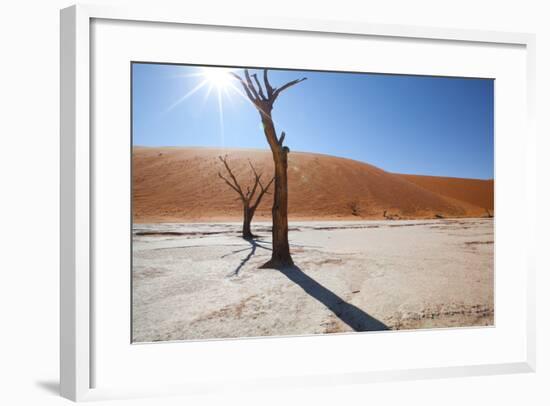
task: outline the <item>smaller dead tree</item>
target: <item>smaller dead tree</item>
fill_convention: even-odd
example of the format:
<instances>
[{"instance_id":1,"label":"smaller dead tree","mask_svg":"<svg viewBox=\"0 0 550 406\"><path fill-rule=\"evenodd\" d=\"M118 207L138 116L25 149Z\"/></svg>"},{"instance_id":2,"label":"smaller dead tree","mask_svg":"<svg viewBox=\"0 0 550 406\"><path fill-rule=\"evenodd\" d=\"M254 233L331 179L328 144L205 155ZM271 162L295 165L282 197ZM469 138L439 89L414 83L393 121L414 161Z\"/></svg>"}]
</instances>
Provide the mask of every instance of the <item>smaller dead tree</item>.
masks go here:
<instances>
[{"instance_id":1,"label":"smaller dead tree","mask_svg":"<svg viewBox=\"0 0 550 406\"><path fill-rule=\"evenodd\" d=\"M357 200L353 200L348 203L348 207L351 211L351 214L354 216L360 216L360 205L358 201Z\"/></svg>"},{"instance_id":2,"label":"smaller dead tree","mask_svg":"<svg viewBox=\"0 0 550 406\"><path fill-rule=\"evenodd\" d=\"M254 177L254 183L252 187L248 186L245 193L241 187L227 161L227 157L219 156L220 161L223 163L229 179L218 172L218 176L232 189L239 195L238 199L242 202L243 208L243 220L242 237L248 240L253 238L254 236L251 231L251 222L256 210L260 203L263 197L268 191L275 178L273 177L266 186L263 185L261 179L262 174L258 174L256 170L249 160L249 164L252 170Z\"/></svg>"},{"instance_id":3,"label":"smaller dead tree","mask_svg":"<svg viewBox=\"0 0 550 406\"><path fill-rule=\"evenodd\" d=\"M387 210L384 210L383 215L383 217L387 220L398 220L400 218L398 214L388 214Z\"/></svg>"}]
</instances>

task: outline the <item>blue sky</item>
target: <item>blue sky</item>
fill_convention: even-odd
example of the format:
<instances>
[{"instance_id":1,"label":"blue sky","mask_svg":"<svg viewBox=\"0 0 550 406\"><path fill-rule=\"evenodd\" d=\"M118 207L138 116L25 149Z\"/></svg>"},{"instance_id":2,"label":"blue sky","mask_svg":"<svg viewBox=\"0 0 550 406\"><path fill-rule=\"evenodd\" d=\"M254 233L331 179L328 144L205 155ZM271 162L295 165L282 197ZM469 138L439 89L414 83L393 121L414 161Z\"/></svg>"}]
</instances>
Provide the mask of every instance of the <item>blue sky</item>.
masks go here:
<instances>
[{"instance_id":1,"label":"blue sky","mask_svg":"<svg viewBox=\"0 0 550 406\"><path fill-rule=\"evenodd\" d=\"M369 163L391 172L486 179L493 177L493 80L376 74L272 70L270 76L271 85L278 86L296 78L307 77L307 80L283 92L275 102L273 117L277 130L286 132L285 144L293 151L315 152L349 158ZM134 63L132 88L133 118L133 145L152 146L192 146L268 148L260 123L258 112L229 83L228 76L204 76L203 72L214 73L221 71L191 66ZM220 77L221 110L217 86L211 82ZM237 81L232 84L241 90Z\"/></svg>"}]
</instances>

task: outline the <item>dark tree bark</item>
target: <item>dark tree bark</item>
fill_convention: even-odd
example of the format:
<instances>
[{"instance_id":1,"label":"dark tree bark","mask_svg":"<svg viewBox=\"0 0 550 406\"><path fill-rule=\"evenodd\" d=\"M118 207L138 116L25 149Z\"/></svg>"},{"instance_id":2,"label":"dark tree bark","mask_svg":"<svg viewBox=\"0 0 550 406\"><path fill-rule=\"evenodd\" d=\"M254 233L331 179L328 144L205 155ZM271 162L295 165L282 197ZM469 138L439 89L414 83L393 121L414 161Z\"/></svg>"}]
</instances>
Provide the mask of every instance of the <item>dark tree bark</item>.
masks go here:
<instances>
[{"instance_id":1,"label":"dark tree bark","mask_svg":"<svg viewBox=\"0 0 550 406\"><path fill-rule=\"evenodd\" d=\"M246 192L244 192L232 171L227 161L227 157L223 157L219 156L220 161L222 162L229 177L229 179L225 177L219 172L218 175L230 187L238 194L243 206L243 218L242 237L245 239L252 239L254 236L251 231L251 223L256 210L260 203L263 197L268 191L275 178L272 178L265 188L261 181L261 174L258 174L256 170L250 161L248 161L254 175L254 183L251 190L248 186ZM256 195L259 186L260 190L256 197Z\"/></svg>"},{"instance_id":2,"label":"dark tree bark","mask_svg":"<svg viewBox=\"0 0 550 406\"><path fill-rule=\"evenodd\" d=\"M249 207L245 206L243 206L243 219L242 234L243 238L248 239L252 239L254 236L251 231L251 223L253 215Z\"/></svg>"},{"instance_id":3,"label":"dark tree bark","mask_svg":"<svg viewBox=\"0 0 550 406\"><path fill-rule=\"evenodd\" d=\"M284 131L278 138L272 117L272 111L275 100L285 90L307 78L302 78L291 81L278 88L274 88L269 81L267 68L263 70L264 91L256 74L250 75L249 70L244 69L244 78L234 73L232 74L241 84L248 98L259 112L263 126L265 136L272 152L275 169L275 188L272 212L272 237L273 241L272 258L262 268L278 268L294 265L290 252L288 238L288 190L287 169L289 148L283 145L285 137Z\"/></svg>"}]
</instances>

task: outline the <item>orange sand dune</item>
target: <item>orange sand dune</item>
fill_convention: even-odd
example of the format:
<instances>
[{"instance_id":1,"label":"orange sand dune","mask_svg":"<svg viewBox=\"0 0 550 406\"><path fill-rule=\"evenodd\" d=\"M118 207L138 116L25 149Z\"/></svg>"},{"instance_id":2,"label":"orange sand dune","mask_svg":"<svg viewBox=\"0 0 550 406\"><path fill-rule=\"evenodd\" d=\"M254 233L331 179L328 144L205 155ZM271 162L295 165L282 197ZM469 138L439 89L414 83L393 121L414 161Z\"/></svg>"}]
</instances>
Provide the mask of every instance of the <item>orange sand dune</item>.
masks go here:
<instances>
[{"instance_id":1,"label":"orange sand dune","mask_svg":"<svg viewBox=\"0 0 550 406\"><path fill-rule=\"evenodd\" d=\"M403 218L464 217L486 216L486 208L493 209L493 181L418 176L393 174L368 164L348 159L311 153L291 152L289 156L289 219L354 219L383 218L383 212ZM254 164L266 184L273 171L271 152L267 150L164 147L160 148L134 147L133 152L133 216L135 222L161 222L227 220L240 220L242 213L242 207L235 193L216 174L224 169L217 156L226 154L231 167L244 188L252 183L253 179L248 160ZM266 195L256 214L256 218L270 218L272 195Z\"/></svg>"},{"instance_id":2,"label":"orange sand dune","mask_svg":"<svg viewBox=\"0 0 550 406\"><path fill-rule=\"evenodd\" d=\"M484 180L442 177L415 175L398 175L407 180L421 187L441 195L467 202L481 208L487 208L492 214L494 207L494 180Z\"/></svg>"}]
</instances>

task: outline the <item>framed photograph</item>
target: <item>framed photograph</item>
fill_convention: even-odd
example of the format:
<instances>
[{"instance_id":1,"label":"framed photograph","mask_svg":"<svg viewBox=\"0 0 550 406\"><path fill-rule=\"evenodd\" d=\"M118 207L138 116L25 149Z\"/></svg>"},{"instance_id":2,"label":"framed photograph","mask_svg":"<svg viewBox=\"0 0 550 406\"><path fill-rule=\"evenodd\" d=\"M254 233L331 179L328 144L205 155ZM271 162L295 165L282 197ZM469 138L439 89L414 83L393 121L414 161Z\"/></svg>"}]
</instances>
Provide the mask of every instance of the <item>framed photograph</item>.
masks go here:
<instances>
[{"instance_id":1,"label":"framed photograph","mask_svg":"<svg viewBox=\"0 0 550 406\"><path fill-rule=\"evenodd\" d=\"M534 257L534 214L533 35L305 20L201 18L189 16L187 9L164 13L153 10L74 6L61 11L61 395L74 400L189 393L274 385L315 385L534 371L535 366Z\"/></svg>"}]
</instances>

